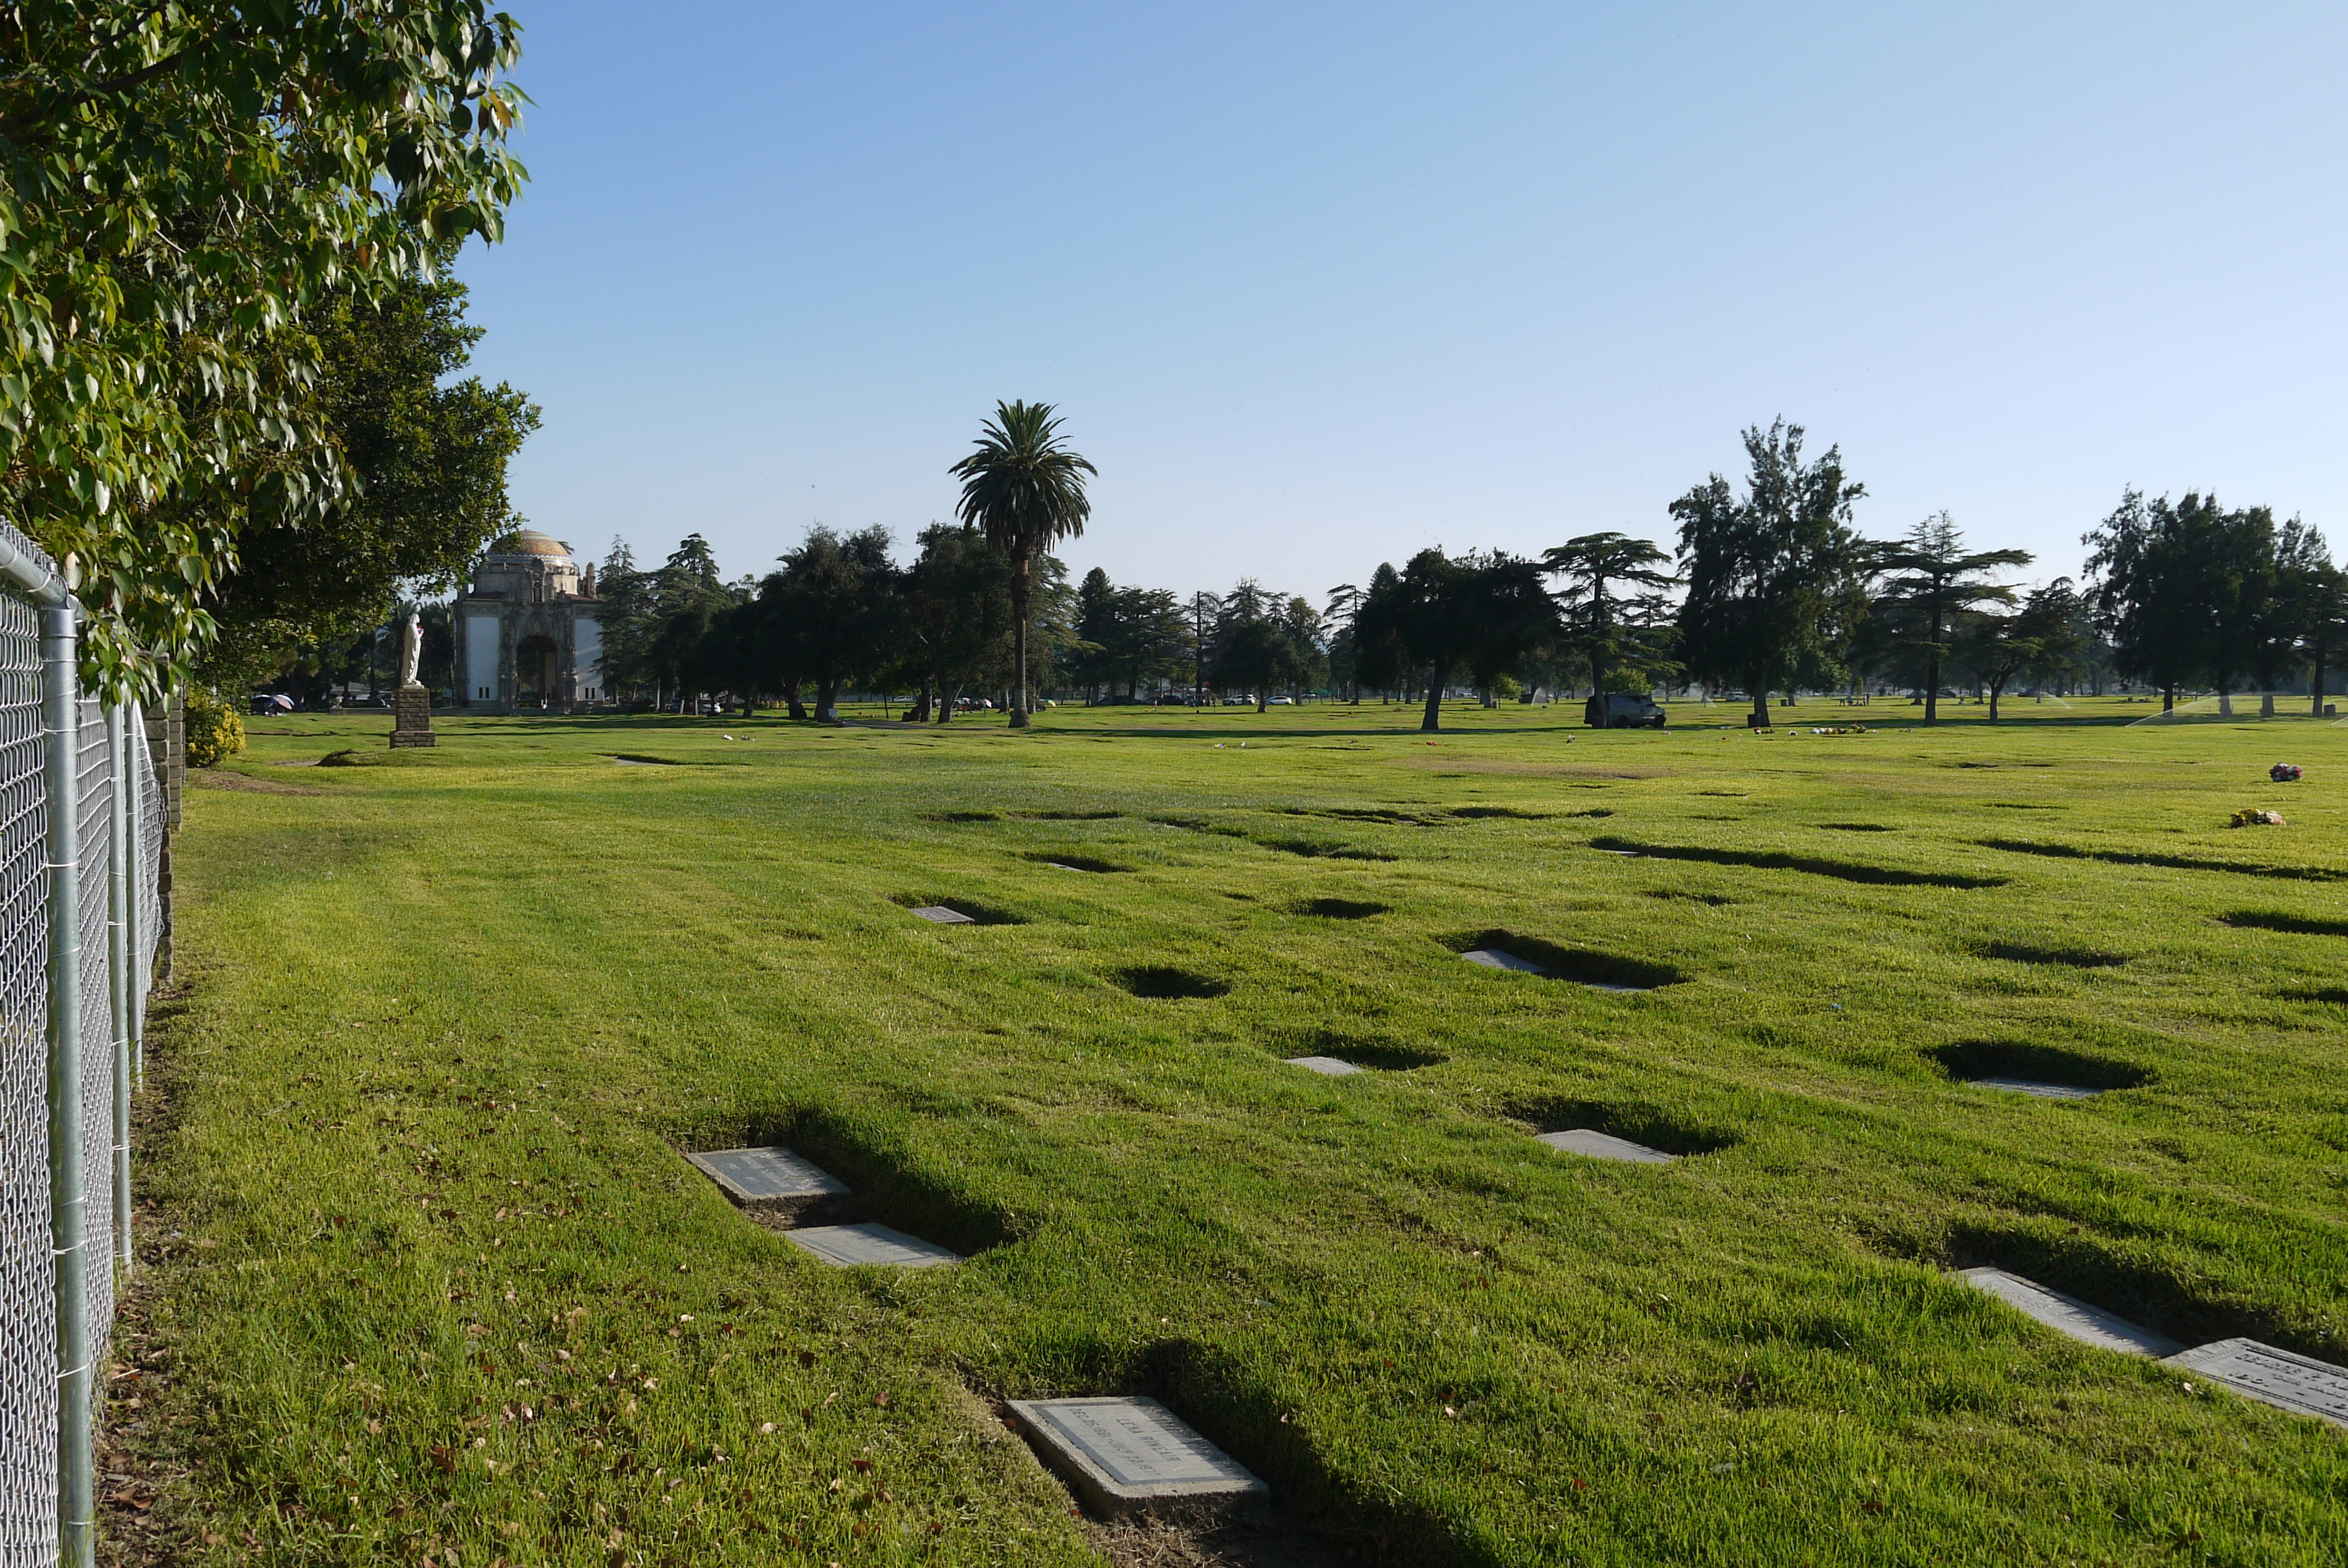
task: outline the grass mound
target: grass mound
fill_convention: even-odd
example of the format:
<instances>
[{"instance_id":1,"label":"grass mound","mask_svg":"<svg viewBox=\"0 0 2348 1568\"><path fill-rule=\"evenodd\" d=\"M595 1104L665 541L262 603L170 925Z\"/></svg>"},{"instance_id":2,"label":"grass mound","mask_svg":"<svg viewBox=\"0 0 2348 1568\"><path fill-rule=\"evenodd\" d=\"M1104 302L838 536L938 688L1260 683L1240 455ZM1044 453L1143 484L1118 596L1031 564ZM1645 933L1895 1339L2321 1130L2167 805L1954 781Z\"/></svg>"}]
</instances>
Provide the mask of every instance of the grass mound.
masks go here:
<instances>
[{"instance_id":1,"label":"grass mound","mask_svg":"<svg viewBox=\"0 0 2348 1568\"><path fill-rule=\"evenodd\" d=\"M317 766L335 768L413 767L428 765L434 754L431 748L386 749L383 751L346 749L329 753L318 760Z\"/></svg>"}]
</instances>

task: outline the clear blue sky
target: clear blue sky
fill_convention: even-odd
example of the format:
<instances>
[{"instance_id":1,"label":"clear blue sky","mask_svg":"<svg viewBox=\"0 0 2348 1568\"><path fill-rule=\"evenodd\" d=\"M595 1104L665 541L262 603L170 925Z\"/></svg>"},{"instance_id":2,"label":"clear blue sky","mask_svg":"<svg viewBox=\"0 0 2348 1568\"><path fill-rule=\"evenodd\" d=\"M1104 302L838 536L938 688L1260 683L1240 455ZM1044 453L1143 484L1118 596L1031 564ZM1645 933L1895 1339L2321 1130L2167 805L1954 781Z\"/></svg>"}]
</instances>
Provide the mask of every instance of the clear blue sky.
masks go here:
<instances>
[{"instance_id":1,"label":"clear blue sky","mask_svg":"<svg viewBox=\"0 0 2348 1568\"><path fill-rule=\"evenodd\" d=\"M2342 425L2345 8L2338 5L773 5L754 0L504 0L525 25L529 190L500 248L467 252L482 372L528 389L547 416L513 471L515 500L534 523L600 558L615 533L654 559L699 530L729 574L761 571L813 521L911 534L953 514L952 463L1000 396L1053 400L1099 473L1090 528L1062 553L1074 569L1188 592L1248 576L1313 597L1427 543L1530 551L1602 528L1669 539L1668 501L1715 469L1738 473L1740 428L1784 414L1869 487L1861 529L1886 537L1945 507L1979 544L2039 551L2033 579L2076 568L2079 538L2130 484L2302 512L2348 548Z\"/></svg>"}]
</instances>

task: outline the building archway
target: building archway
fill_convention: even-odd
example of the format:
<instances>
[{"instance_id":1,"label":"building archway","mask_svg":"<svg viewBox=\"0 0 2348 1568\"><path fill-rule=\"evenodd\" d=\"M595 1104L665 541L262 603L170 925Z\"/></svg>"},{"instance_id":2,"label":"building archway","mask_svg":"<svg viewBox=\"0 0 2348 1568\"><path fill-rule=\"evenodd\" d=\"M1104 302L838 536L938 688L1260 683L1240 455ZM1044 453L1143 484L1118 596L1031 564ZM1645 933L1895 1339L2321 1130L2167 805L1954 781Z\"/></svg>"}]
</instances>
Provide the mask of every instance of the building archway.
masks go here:
<instances>
[{"instance_id":1,"label":"building archway","mask_svg":"<svg viewBox=\"0 0 2348 1568\"><path fill-rule=\"evenodd\" d=\"M524 637L515 645L515 679L516 705L547 706L561 702L562 694L558 689L559 651L551 638L541 634Z\"/></svg>"}]
</instances>

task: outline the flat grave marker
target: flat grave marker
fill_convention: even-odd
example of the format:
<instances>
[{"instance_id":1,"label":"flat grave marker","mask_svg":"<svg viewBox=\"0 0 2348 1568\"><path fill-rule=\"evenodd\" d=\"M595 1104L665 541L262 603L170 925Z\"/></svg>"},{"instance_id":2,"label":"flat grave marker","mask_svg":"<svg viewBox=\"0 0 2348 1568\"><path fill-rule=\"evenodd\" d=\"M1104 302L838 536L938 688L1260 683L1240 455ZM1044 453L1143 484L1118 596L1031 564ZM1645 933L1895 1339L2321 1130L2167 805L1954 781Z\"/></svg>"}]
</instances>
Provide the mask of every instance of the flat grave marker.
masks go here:
<instances>
[{"instance_id":1,"label":"flat grave marker","mask_svg":"<svg viewBox=\"0 0 2348 1568\"><path fill-rule=\"evenodd\" d=\"M2019 1079L1998 1077L1971 1081L1978 1085L2044 1099L2071 1101L2093 1099L2106 1091Z\"/></svg>"},{"instance_id":2,"label":"flat grave marker","mask_svg":"<svg viewBox=\"0 0 2348 1568\"><path fill-rule=\"evenodd\" d=\"M1516 972L1547 974L1546 970L1540 966L1501 949L1481 948L1466 951L1460 955L1467 961L1488 968Z\"/></svg>"},{"instance_id":3,"label":"flat grave marker","mask_svg":"<svg viewBox=\"0 0 2348 1568\"><path fill-rule=\"evenodd\" d=\"M1206 1440L1155 1399L1135 1396L1008 1402L1009 1406L1046 1461L1066 1477L1087 1501L1103 1512L1119 1512L1155 1501L1233 1501L1269 1493L1265 1483Z\"/></svg>"},{"instance_id":4,"label":"flat grave marker","mask_svg":"<svg viewBox=\"0 0 2348 1568\"><path fill-rule=\"evenodd\" d=\"M2154 1357L2168 1357L2181 1348L2176 1341L2028 1279L1994 1267L1979 1267L1961 1272L1960 1279L2008 1303L2042 1324L2084 1342L2116 1350Z\"/></svg>"},{"instance_id":5,"label":"flat grave marker","mask_svg":"<svg viewBox=\"0 0 2348 1568\"><path fill-rule=\"evenodd\" d=\"M1554 1149L1594 1158L1632 1163L1655 1164L1674 1163L1678 1157L1591 1129L1570 1129L1538 1135L1538 1141Z\"/></svg>"},{"instance_id":6,"label":"flat grave marker","mask_svg":"<svg viewBox=\"0 0 2348 1568\"><path fill-rule=\"evenodd\" d=\"M846 1194L851 1190L839 1181L787 1148L763 1147L689 1153L684 1157L715 1182L729 1200L757 1219L788 1225L802 1211L828 1198Z\"/></svg>"},{"instance_id":7,"label":"flat grave marker","mask_svg":"<svg viewBox=\"0 0 2348 1568\"><path fill-rule=\"evenodd\" d=\"M1284 1059L1287 1064L1300 1067L1317 1073L1332 1076L1341 1076L1359 1073L1365 1070L1353 1063L1329 1056L1312 1055L1291 1059Z\"/></svg>"},{"instance_id":8,"label":"flat grave marker","mask_svg":"<svg viewBox=\"0 0 2348 1568\"><path fill-rule=\"evenodd\" d=\"M912 907L910 912L919 918L941 924L977 923L973 917L945 906L929 906Z\"/></svg>"},{"instance_id":9,"label":"flat grave marker","mask_svg":"<svg viewBox=\"0 0 2348 1568\"><path fill-rule=\"evenodd\" d=\"M2165 1358L2169 1365L2198 1371L2243 1395L2293 1412L2310 1415L2348 1428L2348 1369L2243 1337L2219 1340Z\"/></svg>"},{"instance_id":10,"label":"flat grave marker","mask_svg":"<svg viewBox=\"0 0 2348 1568\"><path fill-rule=\"evenodd\" d=\"M788 1231L784 1234L826 1262L839 1267L871 1266L920 1267L955 1264L963 1260L958 1254L879 1224L859 1225L811 1227Z\"/></svg>"}]
</instances>

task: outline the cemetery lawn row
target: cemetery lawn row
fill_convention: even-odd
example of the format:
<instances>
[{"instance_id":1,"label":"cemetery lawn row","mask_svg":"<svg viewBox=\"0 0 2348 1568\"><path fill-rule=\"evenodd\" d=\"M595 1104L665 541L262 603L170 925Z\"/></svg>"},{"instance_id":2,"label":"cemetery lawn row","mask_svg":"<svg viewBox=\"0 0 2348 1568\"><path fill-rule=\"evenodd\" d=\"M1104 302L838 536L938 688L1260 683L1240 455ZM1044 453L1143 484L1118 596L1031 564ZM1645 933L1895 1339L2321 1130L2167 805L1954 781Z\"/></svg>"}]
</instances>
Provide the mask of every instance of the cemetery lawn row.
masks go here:
<instances>
[{"instance_id":1,"label":"cemetery lawn row","mask_svg":"<svg viewBox=\"0 0 2348 1568\"><path fill-rule=\"evenodd\" d=\"M284 767L355 747L385 764L386 720L256 722L252 753L191 792L178 849L180 985L149 1030L163 1108L141 1139L145 1272L115 1383L125 1450L193 1466L150 1512L191 1561L462 1563L1019 1563L1093 1561L1084 1523L992 1404L1055 1394L1147 1393L1271 1482L1279 1526L1363 1562L1884 1563L2332 1561L2348 1534L2348 1436L2147 1361L2074 1344L1957 1282L1951 1271L1996 1264L2190 1344L2244 1334L2348 1364L2348 731L2311 723L2171 728L2050 722L1756 736L1723 727L1595 734L1556 708L1447 713L1433 744L1375 707L1048 714L1025 735L994 723L814 729L777 720L440 720L441 746L382 766ZM909 1272L833 1270L748 1221L675 1152L787 1143L847 1183L836 1218L875 1220L969 1260ZM1666 1165L1613 1163L1556 1152L1535 1134L1590 1127L1683 1157ZM2019 1076L2106 1091L2039 1101L1970 1081ZM1503 948L1580 980L1461 961L1468 948ZM1283 1062L1331 1055L1371 1071L1327 1078ZM2281 810L2286 828L2228 829L2237 809Z\"/></svg>"}]
</instances>

